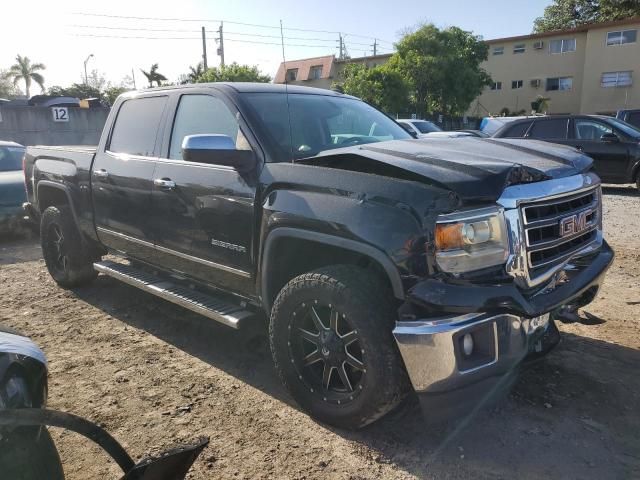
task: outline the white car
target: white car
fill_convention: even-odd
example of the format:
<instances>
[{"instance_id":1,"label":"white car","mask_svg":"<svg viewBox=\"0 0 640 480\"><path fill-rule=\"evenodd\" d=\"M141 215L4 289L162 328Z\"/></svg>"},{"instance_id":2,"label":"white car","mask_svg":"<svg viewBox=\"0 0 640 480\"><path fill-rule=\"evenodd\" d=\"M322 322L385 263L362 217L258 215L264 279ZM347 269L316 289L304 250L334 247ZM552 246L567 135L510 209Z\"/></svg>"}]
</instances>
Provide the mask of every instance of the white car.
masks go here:
<instances>
[{"instance_id":1,"label":"white car","mask_svg":"<svg viewBox=\"0 0 640 480\"><path fill-rule=\"evenodd\" d=\"M396 121L408 132L414 134L419 138L423 138L428 134L434 132L440 132L443 130L434 123L430 121L415 119L397 119Z\"/></svg>"}]
</instances>

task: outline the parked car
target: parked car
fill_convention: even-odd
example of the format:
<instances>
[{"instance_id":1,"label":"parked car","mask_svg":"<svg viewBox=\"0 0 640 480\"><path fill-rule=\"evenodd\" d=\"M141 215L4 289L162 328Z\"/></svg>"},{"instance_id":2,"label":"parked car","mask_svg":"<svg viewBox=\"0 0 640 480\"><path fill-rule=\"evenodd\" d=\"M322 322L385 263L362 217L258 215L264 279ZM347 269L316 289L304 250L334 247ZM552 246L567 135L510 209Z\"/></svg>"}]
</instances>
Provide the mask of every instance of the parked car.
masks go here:
<instances>
[{"instance_id":1,"label":"parked car","mask_svg":"<svg viewBox=\"0 0 640 480\"><path fill-rule=\"evenodd\" d=\"M503 116L495 117L491 116L489 117L485 117L481 120L480 127L480 131L484 133L489 136L491 136L506 125L514 121L519 120L531 118L535 118L537 116L513 116L509 117L507 116L501 117Z\"/></svg>"},{"instance_id":2,"label":"parked car","mask_svg":"<svg viewBox=\"0 0 640 480\"><path fill-rule=\"evenodd\" d=\"M399 119L395 121L397 121L407 132L412 133L415 138L420 138L429 133L434 132L439 132L443 130L434 123L430 121L414 119Z\"/></svg>"},{"instance_id":3,"label":"parked car","mask_svg":"<svg viewBox=\"0 0 640 480\"><path fill-rule=\"evenodd\" d=\"M470 135L481 138L486 138L490 136L490 135L480 130L468 129L461 129L463 130L459 130L459 132L469 133Z\"/></svg>"},{"instance_id":4,"label":"parked car","mask_svg":"<svg viewBox=\"0 0 640 480\"><path fill-rule=\"evenodd\" d=\"M619 110L617 113L616 118L622 121L629 123L635 127L640 129L640 109L634 109L632 110Z\"/></svg>"},{"instance_id":5,"label":"parked car","mask_svg":"<svg viewBox=\"0 0 640 480\"><path fill-rule=\"evenodd\" d=\"M412 384L430 421L459 420L495 396L528 357L548 352L560 339L555 323L559 311L588 304L595 296L614 255L602 236L600 180L591 170L592 159L574 149L545 143L476 138L415 140L391 118L353 97L323 89L267 84L221 83L188 85L123 94L114 104L97 147L28 147L24 165L31 213L40 218L43 258L52 277L63 288L90 283L100 272L236 329L249 321L268 320L271 351L278 373L293 398L315 418L343 428L358 428L377 420L399 404ZM102 259L109 251L119 258Z\"/></svg>"},{"instance_id":6,"label":"parked car","mask_svg":"<svg viewBox=\"0 0 640 480\"><path fill-rule=\"evenodd\" d=\"M640 190L640 130L626 123L612 117L591 115L559 115L520 120L510 123L495 134L493 138L520 138L540 140L571 146L583 152L593 158L595 171L605 183L635 183Z\"/></svg>"},{"instance_id":7,"label":"parked car","mask_svg":"<svg viewBox=\"0 0 640 480\"><path fill-rule=\"evenodd\" d=\"M22 161L26 147L13 142L0 141L0 233L4 233L9 231L13 231L23 225L24 219L23 203L26 202L25 180L22 170Z\"/></svg>"}]
</instances>

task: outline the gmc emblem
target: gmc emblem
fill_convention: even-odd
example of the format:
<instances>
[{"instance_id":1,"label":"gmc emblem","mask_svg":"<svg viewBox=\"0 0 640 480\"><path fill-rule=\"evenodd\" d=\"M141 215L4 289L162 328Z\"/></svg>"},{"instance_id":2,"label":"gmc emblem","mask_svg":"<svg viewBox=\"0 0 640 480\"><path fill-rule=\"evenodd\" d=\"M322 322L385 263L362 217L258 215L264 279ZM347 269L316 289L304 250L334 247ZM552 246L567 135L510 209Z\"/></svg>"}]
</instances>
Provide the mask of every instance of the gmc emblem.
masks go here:
<instances>
[{"instance_id":1,"label":"gmc emblem","mask_svg":"<svg viewBox=\"0 0 640 480\"><path fill-rule=\"evenodd\" d=\"M577 214L566 217L560 220L559 227L560 225L560 237L562 238L567 236L571 236L579 233L583 231L587 228L587 219L588 215L592 213L591 211L584 211Z\"/></svg>"}]
</instances>

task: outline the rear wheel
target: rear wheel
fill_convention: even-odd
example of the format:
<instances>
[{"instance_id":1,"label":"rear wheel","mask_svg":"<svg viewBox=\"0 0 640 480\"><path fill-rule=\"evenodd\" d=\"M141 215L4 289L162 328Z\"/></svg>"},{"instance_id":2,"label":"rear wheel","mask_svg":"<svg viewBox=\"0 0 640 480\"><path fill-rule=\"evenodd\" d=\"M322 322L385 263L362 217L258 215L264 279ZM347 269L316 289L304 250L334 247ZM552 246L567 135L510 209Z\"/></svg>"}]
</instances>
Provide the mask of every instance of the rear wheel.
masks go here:
<instances>
[{"instance_id":1,"label":"rear wheel","mask_svg":"<svg viewBox=\"0 0 640 480\"><path fill-rule=\"evenodd\" d=\"M274 304L270 325L271 349L277 369L286 387L297 402L313 416L324 422L343 428L360 428L378 419L396 406L406 393L407 378L391 332L395 318L393 298L383 284L372 277L371 273L357 267L344 265L323 268L294 278L280 292Z\"/></svg>"},{"instance_id":2,"label":"rear wheel","mask_svg":"<svg viewBox=\"0 0 640 480\"><path fill-rule=\"evenodd\" d=\"M80 234L75 224L69 206L50 206L42 214L40 229L41 245L46 266L53 279L61 286L65 288L75 287L92 281L98 275L93 268L93 260L82 243Z\"/></svg>"}]
</instances>

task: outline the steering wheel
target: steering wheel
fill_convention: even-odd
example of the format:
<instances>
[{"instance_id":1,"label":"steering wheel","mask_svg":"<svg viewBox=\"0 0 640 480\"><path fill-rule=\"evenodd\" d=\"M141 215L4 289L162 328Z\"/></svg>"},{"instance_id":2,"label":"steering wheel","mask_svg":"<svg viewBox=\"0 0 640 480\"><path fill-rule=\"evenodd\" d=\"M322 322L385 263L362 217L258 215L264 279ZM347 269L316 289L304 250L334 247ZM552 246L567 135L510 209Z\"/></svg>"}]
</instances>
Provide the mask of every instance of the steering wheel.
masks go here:
<instances>
[{"instance_id":1,"label":"steering wheel","mask_svg":"<svg viewBox=\"0 0 640 480\"><path fill-rule=\"evenodd\" d=\"M351 146L358 145L364 143L369 143L371 142L370 137L363 136L359 136L357 137L353 137L346 139L342 142L341 142L340 146Z\"/></svg>"}]
</instances>

